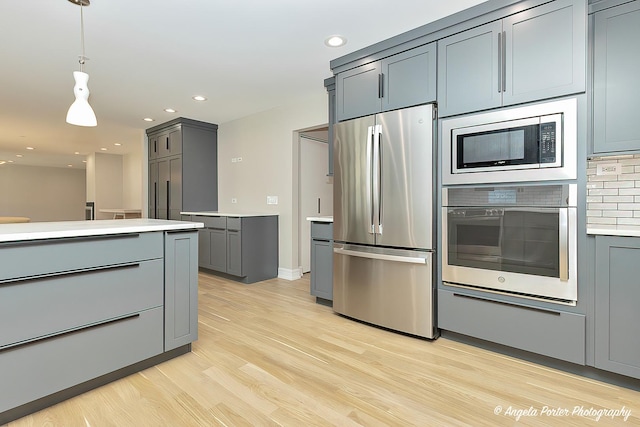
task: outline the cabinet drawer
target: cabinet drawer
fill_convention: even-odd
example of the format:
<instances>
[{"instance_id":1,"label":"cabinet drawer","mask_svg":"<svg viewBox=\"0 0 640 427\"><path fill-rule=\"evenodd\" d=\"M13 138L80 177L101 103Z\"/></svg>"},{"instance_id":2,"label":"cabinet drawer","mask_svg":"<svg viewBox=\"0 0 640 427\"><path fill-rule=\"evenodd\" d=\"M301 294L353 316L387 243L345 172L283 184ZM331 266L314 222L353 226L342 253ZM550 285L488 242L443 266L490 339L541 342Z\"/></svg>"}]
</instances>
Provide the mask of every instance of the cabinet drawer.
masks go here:
<instances>
[{"instance_id":1,"label":"cabinet drawer","mask_svg":"<svg viewBox=\"0 0 640 427\"><path fill-rule=\"evenodd\" d=\"M164 285L164 264L162 259L148 261L58 276L12 282L0 285L0 348L22 342L95 323L163 305Z\"/></svg>"},{"instance_id":2,"label":"cabinet drawer","mask_svg":"<svg viewBox=\"0 0 640 427\"><path fill-rule=\"evenodd\" d=\"M314 239L330 240L333 239L333 223L311 222L311 238Z\"/></svg>"},{"instance_id":3,"label":"cabinet drawer","mask_svg":"<svg viewBox=\"0 0 640 427\"><path fill-rule=\"evenodd\" d=\"M5 411L119 369L160 354L163 348L163 310L162 307L142 312L131 317L26 345L0 351L0 413Z\"/></svg>"},{"instance_id":4,"label":"cabinet drawer","mask_svg":"<svg viewBox=\"0 0 640 427\"><path fill-rule=\"evenodd\" d=\"M240 230L242 229L241 224L242 219L239 217L228 217L227 220L227 229L230 230Z\"/></svg>"},{"instance_id":5,"label":"cabinet drawer","mask_svg":"<svg viewBox=\"0 0 640 427\"><path fill-rule=\"evenodd\" d=\"M203 222L205 228L209 228L226 229L227 225L227 217L207 216L197 216L192 216L192 220L196 222Z\"/></svg>"},{"instance_id":6,"label":"cabinet drawer","mask_svg":"<svg viewBox=\"0 0 640 427\"><path fill-rule=\"evenodd\" d=\"M58 272L63 272L109 265L160 258L164 257L163 232L137 233L103 236L96 236L33 241L0 243L0 283L5 280L43 275Z\"/></svg>"},{"instance_id":7,"label":"cabinet drawer","mask_svg":"<svg viewBox=\"0 0 640 427\"><path fill-rule=\"evenodd\" d=\"M536 353L583 365L585 364L585 315L555 310L539 309L535 307L505 303L477 297L460 292L440 289L438 293L438 328Z\"/></svg>"}]
</instances>

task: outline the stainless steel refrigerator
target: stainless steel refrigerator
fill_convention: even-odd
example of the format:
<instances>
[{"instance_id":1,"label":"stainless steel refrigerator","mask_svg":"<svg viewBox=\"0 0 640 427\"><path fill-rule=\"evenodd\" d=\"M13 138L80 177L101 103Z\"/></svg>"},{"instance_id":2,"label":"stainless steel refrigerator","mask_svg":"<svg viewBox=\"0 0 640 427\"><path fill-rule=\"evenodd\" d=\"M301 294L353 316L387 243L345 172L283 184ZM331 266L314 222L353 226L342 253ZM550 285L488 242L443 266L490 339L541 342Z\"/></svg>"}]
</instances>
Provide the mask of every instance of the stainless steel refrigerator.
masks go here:
<instances>
[{"instance_id":1,"label":"stainless steel refrigerator","mask_svg":"<svg viewBox=\"0 0 640 427\"><path fill-rule=\"evenodd\" d=\"M433 308L433 249L434 245L433 202L433 167L434 105L424 105L341 122L334 127L334 247L333 309L340 314L391 329L433 339L436 333Z\"/></svg>"}]
</instances>

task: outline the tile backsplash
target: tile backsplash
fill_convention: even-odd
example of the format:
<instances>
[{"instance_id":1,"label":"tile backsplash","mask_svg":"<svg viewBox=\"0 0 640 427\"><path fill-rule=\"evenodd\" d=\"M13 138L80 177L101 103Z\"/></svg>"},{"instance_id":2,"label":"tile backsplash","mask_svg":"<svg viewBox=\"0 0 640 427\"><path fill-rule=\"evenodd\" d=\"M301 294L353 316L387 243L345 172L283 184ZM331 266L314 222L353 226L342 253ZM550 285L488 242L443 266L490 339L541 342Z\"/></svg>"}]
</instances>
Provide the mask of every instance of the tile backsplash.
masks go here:
<instances>
[{"instance_id":1,"label":"tile backsplash","mask_svg":"<svg viewBox=\"0 0 640 427\"><path fill-rule=\"evenodd\" d=\"M640 155L624 155L620 156L595 157L589 160L587 167L587 225L595 225L599 226L608 225L640 226Z\"/></svg>"}]
</instances>

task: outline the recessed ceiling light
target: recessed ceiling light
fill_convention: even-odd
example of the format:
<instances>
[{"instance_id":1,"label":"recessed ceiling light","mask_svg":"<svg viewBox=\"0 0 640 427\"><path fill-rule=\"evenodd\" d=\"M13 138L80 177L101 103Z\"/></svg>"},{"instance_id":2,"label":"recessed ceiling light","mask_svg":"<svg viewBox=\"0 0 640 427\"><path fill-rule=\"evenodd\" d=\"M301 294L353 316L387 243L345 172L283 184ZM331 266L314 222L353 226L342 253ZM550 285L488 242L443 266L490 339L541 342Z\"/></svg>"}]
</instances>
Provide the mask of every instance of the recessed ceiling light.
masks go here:
<instances>
[{"instance_id":1,"label":"recessed ceiling light","mask_svg":"<svg viewBox=\"0 0 640 427\"><path fill-rule=\"evenodd\" d=\"M167 108L163 110L166 112L171 113L176 113L176 110L171 108Z\"/></svg>"},{"instance_id":2,"label":"recessed ceiling light","mask_svg":"<svg viewBox=\"0 0 640 427\"><path fill-rule=\"evenodd\" d=\"M81 153L77 151L73 153L76 155L79 155Z\"/></svg>"},{"instance_id":3,"label":"recessed ceiling light","mask_svg":"<svg viewBox=\"0 0 640 427\"><path fill-rule=\"evenodd\" d=\"M196 101L206 101L207 99L206 97L198 95L194 96L193 95L193 99Z\"/></svg>"},{"instance_id":4,"label":"recessed ceiling light","mask_svg":"<svg viewBox=\"0 0 640 427\"><path fill-rule=\"evenodd\" d=\"M34 150L34 148L32 147L26 147L27 150Z\"/></svg>"},{"instance_id":5,"label":"recessed ceiling light","mask_svg":"<svg viewBox=\"0 0 640 427\"><path fill-rule=\"evenodd\" d=\"M83 163L87 163L87 161L86 160L82 160Z\"/></svg>"},{"instance_id":6,"label":"recessed ceiling light","mask_svg":"<svg viewBox=\"0 0 640 427\"><path fill-rule=\"evenodd\" d=\"M69 167L73 167L73 165L71 164L66 165Z\"/></svg>"},{"instance_id":7,"label":"recessed ceiling light","mask_svg":"<svg viewBox=\"0 0 640 427\"><path fill-rule=\"evenodd\" d=\"M115 146L120 146L123 144L119 143L114 143Z\"/></svg>"},{"instance_id":8,"label":"recessed ceiling light","mask_svg":"<svg viewBox=\"0 0 640 427\"><path fill-rule=\"evenodd\" d=\"M152 118L147 118L149 117L143 119L143 120L148 122L152 122L155 120Z\"/></svg>"},{"instance_id":9,"label":"recessed ceiling light","mask_svg":"<svg viewBox=\"0 0 640 427\"><path fill-rule=\"evenodd\" d=\"M2 160L0 160L0 165L2 165L8 162L5 162L7 161Z\"/></svg>"},{"instance_id":10,"label":"recessed ceiling light","mask_svg":"<svg viewBox=\"0 0 640 427\"><path fill-rule=\"evenodd\" d=\"M16 157L21 158L24 156L21 154L16 154Z\"/></svg>"},{"instance_id":11,"label":"recessed ceiling light","mask_svg":"<svg viewBox=\"0 0 640 427\"><path fill-rule=\"evenodd\" d=\"M345 37L338 35L333 35L324 40L325 45L329 47L339 47L345 45L347 41Z\"/></svg>"},{"instance_id":12,"label":"recessed ceiling light","mask_svg":"<svg viewBox=\"0 0 640 427\"><path fill-rule=\"evenodd\" d=\"M102 151L107 151L107 148L103 148L105 147L99 149Z\"/></svg>"}]
</instances>

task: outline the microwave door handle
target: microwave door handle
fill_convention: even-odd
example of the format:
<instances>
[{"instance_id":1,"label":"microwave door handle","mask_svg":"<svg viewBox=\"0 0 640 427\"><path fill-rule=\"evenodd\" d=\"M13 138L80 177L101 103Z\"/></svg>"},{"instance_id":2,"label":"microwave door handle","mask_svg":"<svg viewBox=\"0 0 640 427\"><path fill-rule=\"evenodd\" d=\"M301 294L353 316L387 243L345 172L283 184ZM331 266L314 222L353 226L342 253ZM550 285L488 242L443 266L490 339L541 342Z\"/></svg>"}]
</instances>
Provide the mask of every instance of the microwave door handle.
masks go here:
<instances>
[{"instance_id":1,"label":"microwave door handle","mask_svg":"<svg viewBox=\"0 0 640 427\"><path fill-rule=\"evenodd\" d=\"M375 232L374 226L373 211L372 183L373 179L372 175L373 151L373 126L369 126L366 135L366 175L365 179L366 189L365 187L366 195L366 204L367 210L366 214L368 219L367 229L368 227L367 233L374 234Z\"/></svg>"},{"instance_id":2,"label":"microwave door handle","mask_svg":"<svg viewBox=\"0 0 640 427\"><path fill-rule=\"evenodd\" d=\"M561 208L558 210L559 218L559 279L562 281L569 281L568 250L568 242L569 238L568 233L569 226L568 221L568 208Z\"/></svg>"},{"instance_id":3,"label":"microwave door handle","mask_svg":"<svg viewBox=\"0 0 640 427\"><path fill-rule=\"evenodd\" d=\"M374 166L373 167L374 174L373 181L374 185L373 190L373 201L374 211L373 215L374 231L377 234L382 234L382 199L381 195L382 191L381 187L382 179L381 143L382 125L375 125L373 130L374 134L373 143L374 150L373 155Z\"/></svg>"}]
</instances>

